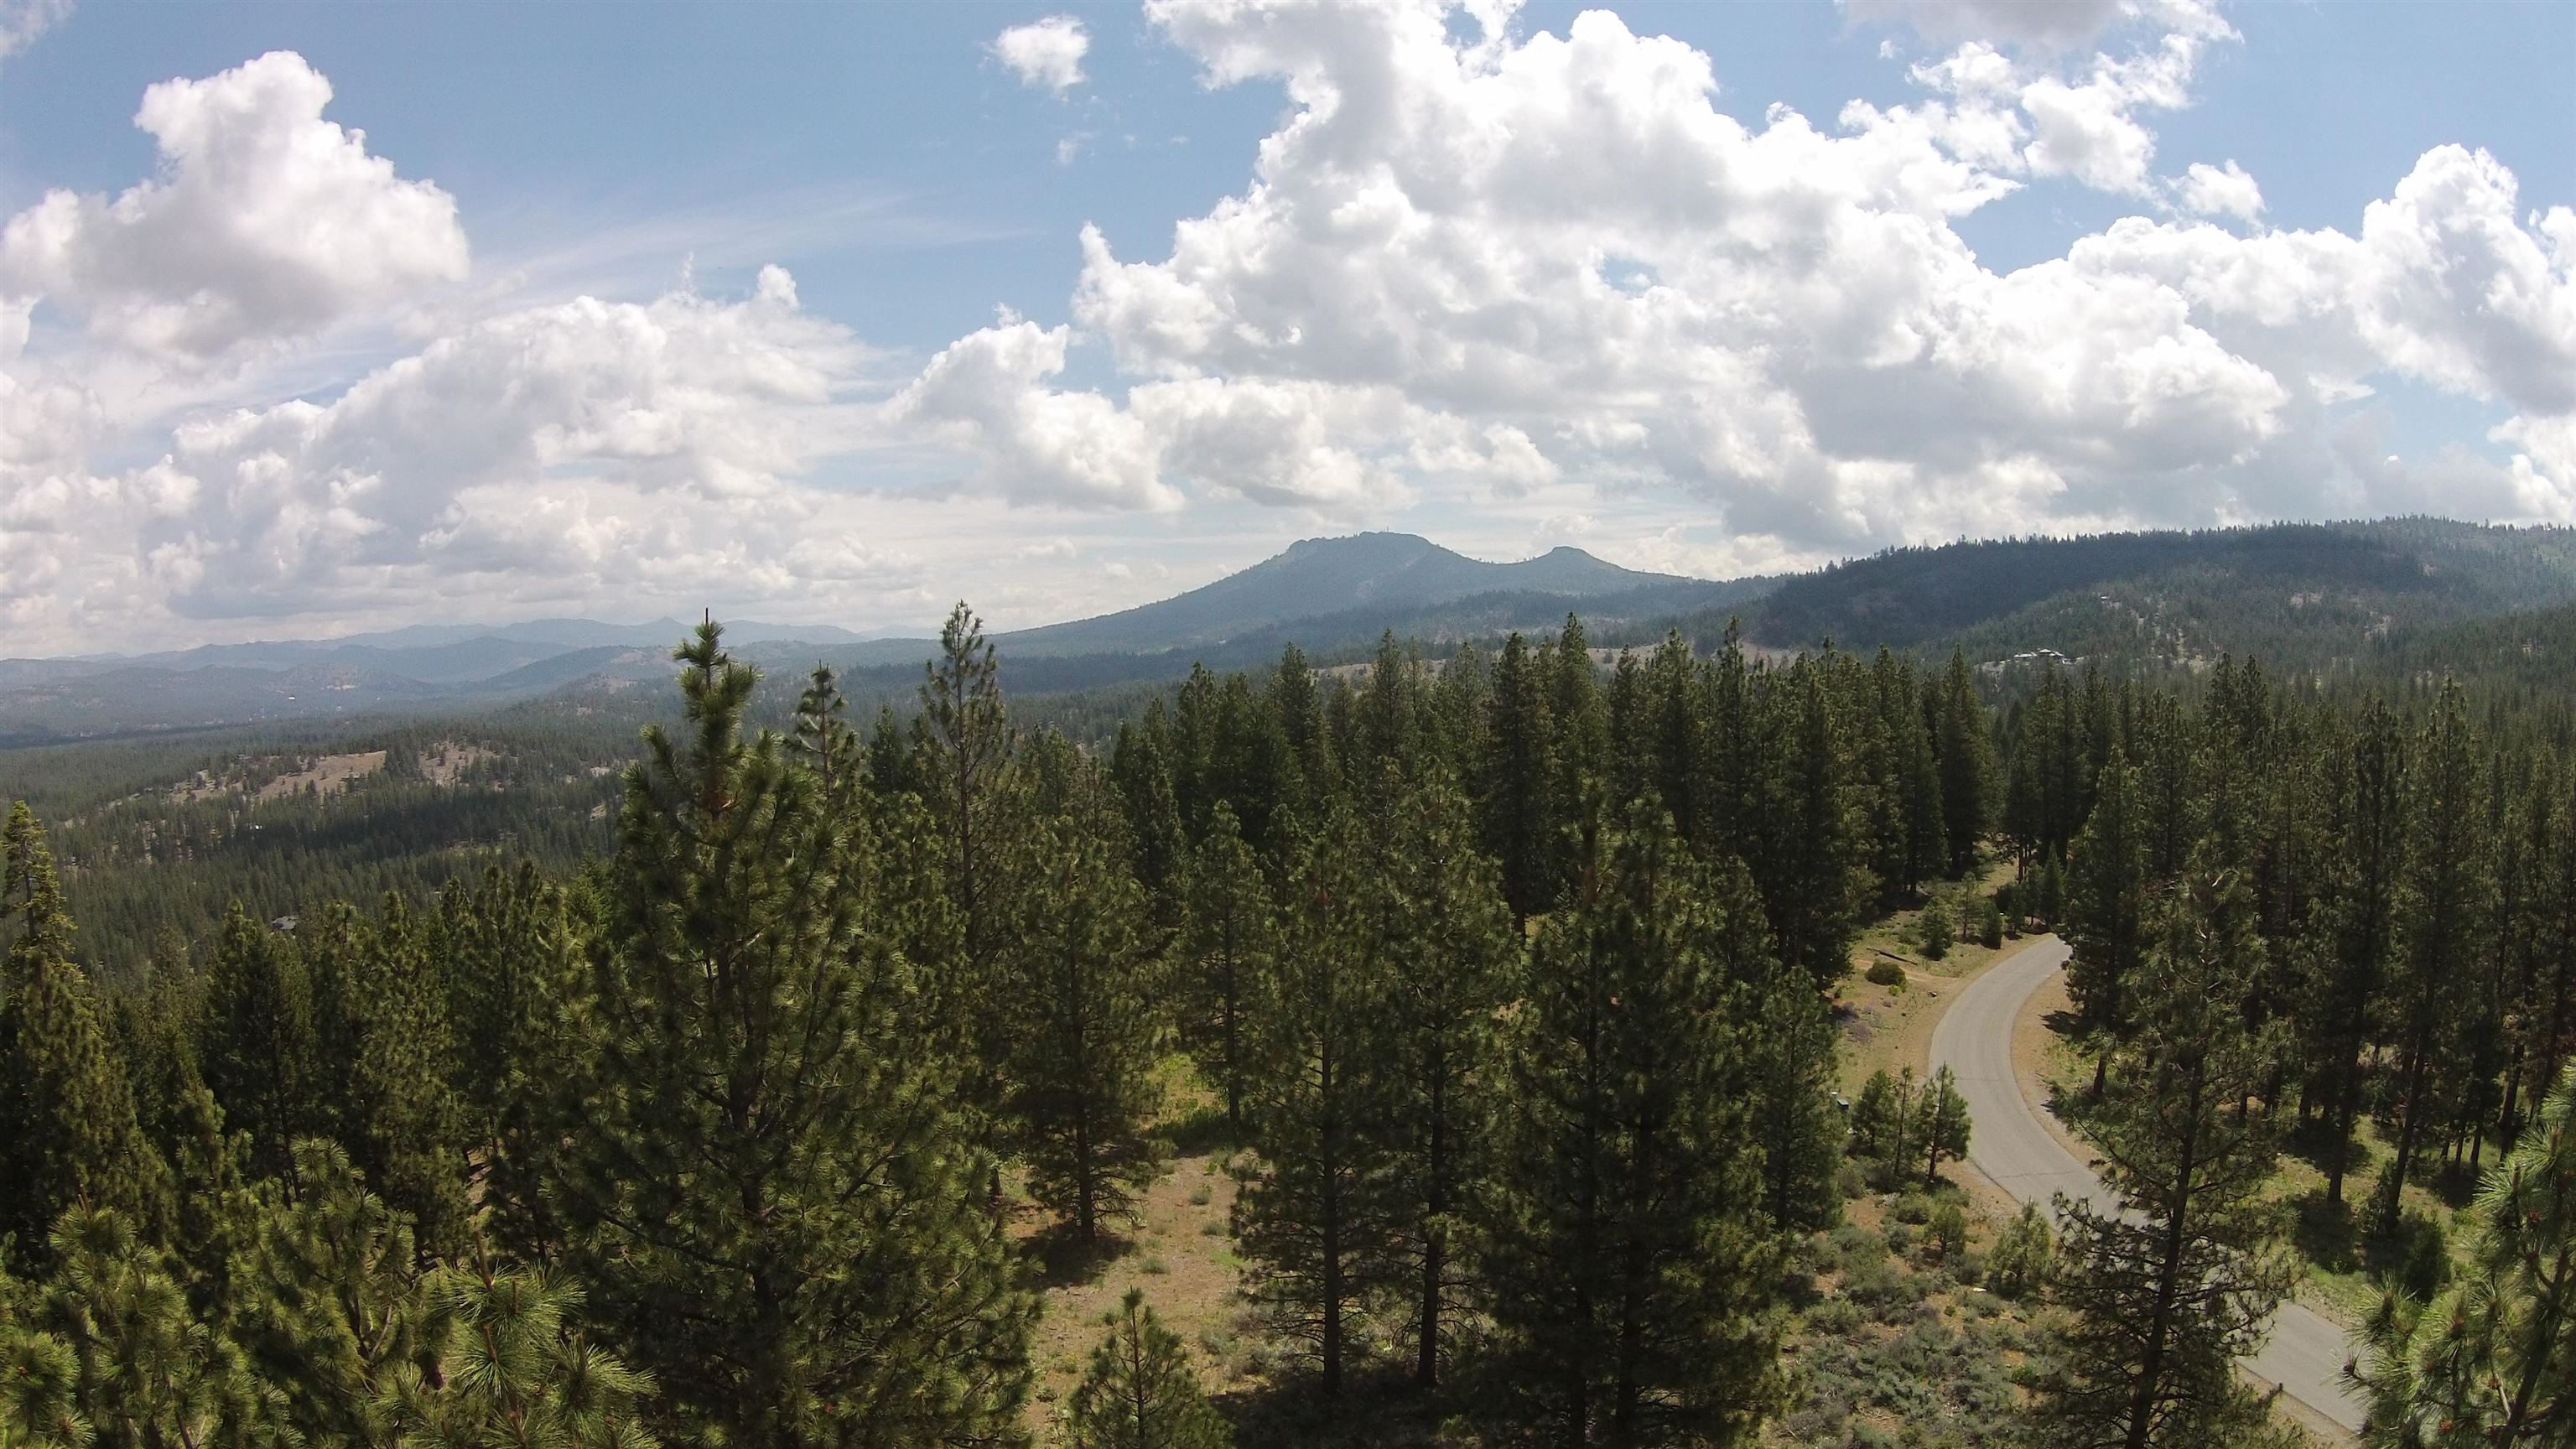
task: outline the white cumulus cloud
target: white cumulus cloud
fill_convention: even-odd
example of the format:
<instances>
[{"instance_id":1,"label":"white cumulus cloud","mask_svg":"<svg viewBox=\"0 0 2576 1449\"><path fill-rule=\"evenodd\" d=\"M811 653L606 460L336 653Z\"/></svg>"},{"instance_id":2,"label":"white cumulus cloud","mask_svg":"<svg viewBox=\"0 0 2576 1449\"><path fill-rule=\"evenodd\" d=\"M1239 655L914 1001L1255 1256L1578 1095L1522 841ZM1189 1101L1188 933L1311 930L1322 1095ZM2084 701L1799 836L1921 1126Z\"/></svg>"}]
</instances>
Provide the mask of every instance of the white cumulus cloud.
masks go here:
<instances>
[{"instance_id":1,"label":"white cumulus cloud","mask_svg":"<svg viewBox=\"0 0 2576 1449\"><path fill-rule=\"evenodd\" d=\"M461 579L628 582L657 567L714 579L772 552L771 569L801 556L827 579L851 564L819 555L801 528L812 508L795 484L820 458L862 443L867 410L849 398L869 355L842 328L803 314L786 273L770 268L749 298L723 303L680 292L638 305L586 299L498 315L365 376L336 399L207 413L181 423L161 461L107 480L62 473L12 489L13 529L85 541L99 556L66 545L56 561L93 582L142 590L182 617L223 618L371 607L430 596Z\"/></svg>"},{"instance_id":2,"label":"white cumulus cloud","mask_svg":"<svg viewBox=\"0 0 2576 1449\"><path fill-rule=\"evenodd\" d=\"M1091 43L1086 28L1077 17L1057 14L1032 23L1005 28L991 43L991 53L1029 87L1043 87L1061 96L1086 79L1081 66Z\"/></svg>"},{"instance_id":3,"label":"white cumulus cloud","mask_svg":"<svg viewBox=\"0 0 2576 1449\"><path fill-rule=\"evenodd\" d=\"M1138 419L1098 393L1054 390L1048 382L1064 370L1070 331L1006 317L1000 324L972 333L945 348L893 402L889 415L977 458L983 466L968 486L1018 501L1113 509L1171 509L1183 502L1179 492L1160 479L1158 442Z\"/></svg>"},{"instance_id":4,"label":"white cumulus cloud","mask_svg":"<svg viewBox=\"0 0 2576 1449\"><path fill-rule=\"evenodd\" d=\"M165 81L148 89L134 122L155 138L161 174L113 197L56 190L10 220L0 235L0 295L38 298L84 317L91 332L164 360L206 360L248 343L314 333L355 310L399 300L425 284L461 280L468 270L468 246L451 197L431 183L399 178L390 162L367 151L364 134L322 119L333 88L300 57L281 50L209 78Z\"/></svg>"},{"instance_id":5,"label":"white cumulus cloud","mask_svg":"<svg viewBox=\"0 0 2576 1449\"><path fill-rule=\"evenodd\" d=\"M2233 217L2249 223L2259 220L2264 204L2258 183L2232 159L2216 167L2201 162L2190 165L2176 187L2176 199L2184 211L2197 215Z\"/></svg>"}]
</instances>

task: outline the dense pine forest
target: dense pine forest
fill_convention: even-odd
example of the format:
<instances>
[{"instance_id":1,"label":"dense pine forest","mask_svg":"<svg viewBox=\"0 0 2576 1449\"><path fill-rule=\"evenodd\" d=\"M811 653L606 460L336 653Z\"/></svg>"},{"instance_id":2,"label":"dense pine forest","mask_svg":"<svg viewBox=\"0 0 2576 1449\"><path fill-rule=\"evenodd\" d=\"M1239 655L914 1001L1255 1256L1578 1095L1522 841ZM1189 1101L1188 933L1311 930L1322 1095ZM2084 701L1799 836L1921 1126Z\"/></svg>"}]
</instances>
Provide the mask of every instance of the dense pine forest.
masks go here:
<instances>
[{"instance_id":1,"label":"dense pine forest","mask_svg":"<svg viewBox=\"0 0 2576 1449\"><path fill-rule=\"evenodd\" d=\"M1305 656L1029 715L962 605L905 707L856 708L828 668L771 706L711 623L676 651L678 710L619 751L484 751L435 730L387 737L374 763L422 799L546 797L554 821L445 873L372 874L363 839L288 918L237 906L200 925L103 892L119 946L87 950L52 840L90 863L185 844L19 804L7 824L0 1006L0 1445L1160 1445L2293 1444L2303 1432L2231 1367L2306 1274L2345 1263L2373 1286L2353 1347L2380 1445L2565 1444L2576 1438L2576 732L2557 681L2430 657L2363 683L2222 660L2204 671L2000 674L1891 652L1592 646L1581 626L1429 659L1389 638L1365 667L1320 670ZM1901 1069L1849 1083L1855 988L1906 989L1904 967L2052 931L2073 945L2063 1101L2127 1209L1983 1222L1957 1171L1976 1130L1953 1080ZM1186 1155L1261 1363L1240 1387L1166 1318L1151 1262L1069 1352L1048 1306L1127 1252ZM293 752L209 795L190 830L231 830L278 779L327 805L327 775ZM2519 637L2487 631L2477 649L2527 659Z\"/></svg>"}]
</instances>

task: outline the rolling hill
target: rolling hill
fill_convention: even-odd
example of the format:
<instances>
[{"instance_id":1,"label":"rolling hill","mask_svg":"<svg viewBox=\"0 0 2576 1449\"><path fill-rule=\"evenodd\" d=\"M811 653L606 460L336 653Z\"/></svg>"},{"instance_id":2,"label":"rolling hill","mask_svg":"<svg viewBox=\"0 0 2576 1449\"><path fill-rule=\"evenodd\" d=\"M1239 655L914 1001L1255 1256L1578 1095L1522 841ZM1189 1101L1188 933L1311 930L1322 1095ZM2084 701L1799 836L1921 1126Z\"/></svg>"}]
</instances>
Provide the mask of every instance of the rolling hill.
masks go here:
<instances>
[{"instance_id":1,"label":"rolling hill","mask_svg":"<svg viewBox=\"0 0 2576 1449\"><path fill-rule=\"evenodd\" d=\"M1059 691L1176 675L1200 659L1222 668L1274 657L1292 639L1319 654L1365 646L1386 630L1434 641L1552 626L1571 610L1606 619L1667 618L1748 596L1748 588L1623 569L1571 547L1510 564L1479 561L1410 535L1377 533L1300 542L1264 563L1167 600L1110 615L995 635L1022 688ZM337 639L224 645L138 657L0 661L0 744L294 719L490 707L584 684L659 681L669 673L668 651L689 626L668 618L631 626L565 618L493 627L433 625ZM835 627L727 621L727 642L740 657L778 673L798 674L823 661L853 676L853 696L907 694L936 643L927 637L869 639Z\"/></svg>"}]
</instances>

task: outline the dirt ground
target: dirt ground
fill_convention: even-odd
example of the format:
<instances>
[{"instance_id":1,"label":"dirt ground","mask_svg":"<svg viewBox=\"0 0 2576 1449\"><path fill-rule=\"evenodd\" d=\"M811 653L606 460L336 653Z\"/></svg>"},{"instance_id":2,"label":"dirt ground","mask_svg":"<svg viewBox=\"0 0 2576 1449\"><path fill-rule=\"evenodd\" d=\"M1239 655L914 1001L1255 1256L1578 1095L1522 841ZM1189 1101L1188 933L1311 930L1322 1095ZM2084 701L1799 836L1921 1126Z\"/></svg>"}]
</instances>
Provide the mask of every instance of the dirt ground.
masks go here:
<instances>
[{"instance_id":1,"label":"dirt ground","mask_svg":"<svg viewBox=\"0 0 2576 1449\"><path fill-rule=\"evenodd\" d=\"M260 787L254 798L263 801L284 798L308 792L324 797L346 790L356 781L380 771L386 762L387 753L384 749L364 752L321 756L312 760L299 769L278 776Z\"/></svg>"},{"instance_id":2,"label":"dirt ground","mask_svg":"<svg viewBox=\"0 0 2576 1449\"><path fill-rule=\"evenodd\" d=\"M439 785L454 785L470 767L482 761L495 758L494 752L476 745L440 740L422 750L417 757L420 774L429 783Z\"/></svg>"},{"instance_id":3,"label":"dirt ground","mask_svg":"<svg viewBox=\"0 0 2576 1449\"><path fill-rule=\"evenodd\" d=\"M1169 1098L1163 1133L1176 1149L1162 1174L1140 1198L1136 1223L1113 1223L1113 1233L1098 1249L1086 1250L1061 1238L1042 1211L1022 1201L1013 1208L1013 1226L1027 1247L1041 1292L1042 1312L1031 1339L1032 1393L1025 1412L1029 1428L1041 1446L1067 1442L1064 1415L1094 1346L1104 1334L1103 1320L1133 1286L1165 1326L1181 1337L1206 1390L1216 1394L1258 1375L1264 1366L1241 1294L1242 1266L1225 1231L1237 1185L1224 1168L1231 1150L1214 1141L1220 1124L1184 1062L1174 1059L1165 1070Z\"/></svg>"}]
</instances>

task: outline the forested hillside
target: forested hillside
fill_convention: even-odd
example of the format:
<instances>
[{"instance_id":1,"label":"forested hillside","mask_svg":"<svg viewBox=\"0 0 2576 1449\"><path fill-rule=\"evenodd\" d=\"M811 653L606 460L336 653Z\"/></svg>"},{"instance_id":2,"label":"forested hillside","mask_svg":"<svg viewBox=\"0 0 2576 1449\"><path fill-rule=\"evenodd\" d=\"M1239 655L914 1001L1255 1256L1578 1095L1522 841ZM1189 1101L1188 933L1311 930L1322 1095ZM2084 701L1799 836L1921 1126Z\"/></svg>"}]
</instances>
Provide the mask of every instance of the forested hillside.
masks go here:
<instances>
[{"instance_id":1,"label":"forested hillside","mask_svg":"<svg viewBox=\"0 0 2576 1449\"><path fill-rule=\"evenodd\" d=\"M2576 530L2487 527L2432 518L2369 522L1986 541L1897 550L1791 579L1743 611L1748 636L1766 644L1807 648L1827 639L1868 646L1963 648L1973 660L1994 660L2041 649L2127 668L2259 656L2280 666L2371 672L2386 666L2386 644L2394 634L2576 601ZM1725 618L1703 615L1693 632L1713 640Z\"/></svg>"},{"instance_id":2,"label":"forested hillside","mask_svg":"<svg viewBox=\"0 0 2576 1449\"><path fill-rule=\"evenodd\" d=\"M382 759L205 765L206 808L258 816L260 790L383 791L390 819L427 790L596 791L603 814L589 859L302 907L291 924L242 911L134 960L87 958L54 841L134 850L102 801L48 828L22 805L7 827L0 1081L0 1436L30 1444L1103 1444L1932 1442L2240 1444L2290 1436L2230 1371L2323 1225L2367 1245L2421 1240L2425 1197L2512 1153L2458 1233L2461 1262L2396 1253L2365 1358L2386 1443L2556 1443L2575 1357L2576 1084L2542 1107L2576 1049L2576 746L2564 700L2472 703L2461 683L2328 692L2231 660L2183 683L2049 671L1996 712L1971 661L1664 644L1600 666L1580 626L1429 661L1390 638L1363 671L1320 671L1298 651L1046 728L1002 692L1002 662L961 607L908 711L864 711L818 670L774 731L712 625L678 650L678 700L612 778L530 742L505 770L456 737L382 738ZM1973 1131L1948 1080L1875 1076L1845 1112L1834 1098L1856 944L1889 908L1906 909L1925 955L2062 925L2093 1082L2083 1116L2134 1216L2018 1221L1980 1253L1944 1167ZM1160 1318L1152 1263L1102 1331L1045 1316L1125 1244L1184 1149L1222 1170L1231 1207L1204 1222L1239 1281L1260 1366L1224 1385ZM2029 1308L1913 1313L1890 1252ZM2292 1157L2330 1175L2299 1223L2271 1186ZM1097 1340L1064 1397L1038 1344Z\"/></svg>"}]
</instances>

